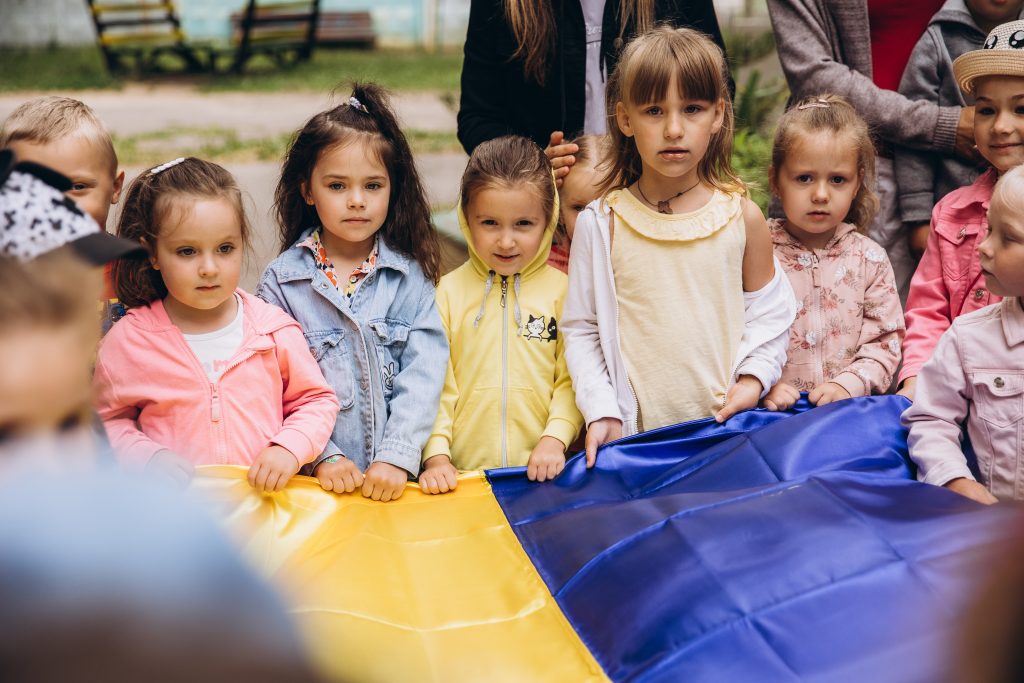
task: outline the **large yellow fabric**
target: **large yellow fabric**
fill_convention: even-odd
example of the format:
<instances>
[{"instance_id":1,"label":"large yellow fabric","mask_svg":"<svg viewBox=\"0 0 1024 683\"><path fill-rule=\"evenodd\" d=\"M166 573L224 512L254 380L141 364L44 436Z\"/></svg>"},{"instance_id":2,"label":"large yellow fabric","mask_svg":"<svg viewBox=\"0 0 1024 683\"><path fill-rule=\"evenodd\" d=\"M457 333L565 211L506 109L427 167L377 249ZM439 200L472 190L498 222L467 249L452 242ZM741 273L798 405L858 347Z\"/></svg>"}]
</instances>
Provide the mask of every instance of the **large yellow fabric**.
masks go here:
<instances>
[{"instance_id":1,"label":"large yellow fabric","mask_svg":"<svg viewBox=\"0 0 1024 683\"><path fill-rule=\"evenodd\" d=\"M660 214L643 204L627 189L612 191L606 199L615 216L615 231L611 255L619 313L619 341L630 382L636 395L643 431L711 416L724 405L734 361L745 329L742 272L745 238L741 195L716 192L705 206L685 214Z\"/></svg>"},{"instance_id":2,"label":"large yellow fabric","mask_svg":"<svg viewBox=\"0 0 1024 683\"><path fill-rule=\"evenodd\" d=\"M315 479L296 476L281 493L263 495L248 486L245 467L212 466L200 468L192 486L196 494L210 503L254 567L280 589L308 643L315 662L330 679L349 682L458 681L523 682L607 681L605 674L570 626L526 555L482 475L464 475L454 493L431 497L411 483L400 500L381 504L355 493L340 495L323 491Z\"/></svg>"},{"instance_id":3,"label":"large yellow fabric","mask_svg":"<svg viewBox=\"0 0 1024 683\"><path fill-rule=\"evenodd\" d=\"M539 251L519 274L505 278L490 274L487 265L475 251L464 211L458 208L459 222L469 247L469 261L441 278L436 295L437 307L449 341L450 359L435 426L422 455L424 460L436 455L448 454L456 468L464 471L527 465L531 452L542 436L552 436L569 447L584 422L578 410L564 352L564 343L558 328L568 284L567 276L546 263L559 213L556 200Z\"/></svg>"}]
</instances>

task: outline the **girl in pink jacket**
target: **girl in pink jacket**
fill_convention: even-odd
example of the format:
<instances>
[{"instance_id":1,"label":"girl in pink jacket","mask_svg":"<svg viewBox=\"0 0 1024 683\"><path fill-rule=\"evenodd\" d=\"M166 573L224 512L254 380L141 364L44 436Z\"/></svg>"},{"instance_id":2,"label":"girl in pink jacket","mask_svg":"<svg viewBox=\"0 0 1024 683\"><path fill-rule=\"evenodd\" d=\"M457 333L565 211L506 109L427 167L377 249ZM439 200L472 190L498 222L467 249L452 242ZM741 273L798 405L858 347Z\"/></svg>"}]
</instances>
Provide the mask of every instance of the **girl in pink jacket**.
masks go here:
<instances>
[{"instance_id":1,"label":"girl in pink jacket","mask_svg":"<svg viewBox=\"0 0 1024 683\"><path fill-rule=\"evenodd\" d=\"M774 142L770 178L772 191L781 201L786 219L770 221L775 254L790 280L798 301L797 317L791 329L788 357L781 379L763 399L769 410L785 410L795 403L801 392L807 392L810 402L820 406L841 399L887 392L900 360L904 323L893 271L884 249L864 234L879 204L870 188L874 185L874 148L866 125L846 99L831 94L803 99L780 119Z\"/></svg>"},{"instance_id":2,"label":"girl in pink jacket","mask_svg":"<svg viewBox=\"0 0 1024 683\"><path fill-rule=\"evenodd\" d=\"M187 157L144 171L129 188L118 227L119 236L142 242L150 252L148 258L118 261L113 274L118 298L132 309L110 331L99 348L94 381L98 411L115 450L124 461L141 464L185 482L197 464L248 464L250 484L263 491L280 490L300 468L321 453L332 430L340 404L307 347L300 326L285 313L237 288L248 231L238 186L228 171L213 163Z\"/></svg>"},{"instance_id":3,"label":"girl in pink jacket","mask_svg":"<svg viewBox=\"0 0 1024 683\"><path fill-rule=\"evenodd\" d=\"M983 308L1000 301L1000 297L987 286L977 252L988 231L986 215L996 179L1001 175L1024 162L1024 110L1020 104L1024 93L1024 42L1024 21L1013 21L999 25L988 34L984 49L964 53L953 62L953 72L961 91L975 99L975 137L977 150L992 167L972 184L949 193L934 207L927 247L912 280L907 302L907 334L903 349L904 363L899 376L901 394L914 399L918 371L932 355L940 338L958 316Z\"/></svg>"}]
</instances>

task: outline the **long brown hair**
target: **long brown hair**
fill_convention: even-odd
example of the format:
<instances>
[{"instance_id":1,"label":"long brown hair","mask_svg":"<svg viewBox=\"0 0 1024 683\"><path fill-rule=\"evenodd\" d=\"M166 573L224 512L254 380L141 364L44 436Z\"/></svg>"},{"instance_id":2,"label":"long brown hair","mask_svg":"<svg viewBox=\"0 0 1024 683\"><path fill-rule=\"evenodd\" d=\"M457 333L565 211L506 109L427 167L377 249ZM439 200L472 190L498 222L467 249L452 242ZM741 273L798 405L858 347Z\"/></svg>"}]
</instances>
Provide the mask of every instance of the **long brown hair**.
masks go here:
<instances>
[{"instance_id":1,"label":"long brown hair","mask_svg":"<svg viewBox=\"0 0 1024 683\"><path fill-rule=\"evenodd\" d=\"M623 133L614 122L615 106L620 102L634 106L663 99L674 76L682 98L724 103L724 118L720 130L712 136L704 157L698 162L697 171L700 182L726 192L744 192L746 187L731 166L734 120L732 103L728 88L728 69L723 52L707 35L693 29L661 25L630 42L607 85L607 104L612 144L607 171L601 183L602 194L613 188L629 186L639 179L643 170L641 157L634 141Z\"/></svg>"},{"instance_id":2,"label":"long brown hair","mask_svg":"<svg viewBox=\"0 0 1024 683\"><path fill-rule=\"evenodd\" d=\"M244 210L241 190L232 174L218 164L189 156L181 162L155 172L156 167L144 171L129 185L117 226L117 235L141 243L153 254L161 231L161 224L166 220L175 201L218 198L227 200L237 211L244 245L248 246L251 232ZM127 306L142 306L167 296L167 289L159 272L153 268L148 257L118 258L113 267L114 288L120 301Z\"/></svg>"},{"instance_id":3,"label":"long brown hair","mask_svg":"<svg viewBox=\"0 0 1024 683\"><path fill-rule=\"evenodd\" d=\"M504 13L517 47L511 58L522 60L524 77L541 85L545 83L546 71L558 38L552 0L504 0ZM634 29L629 37L643 33L653 26L655 18L654 6L656 0L620 0L620 26L618 38L624 41L627 28L632 24Z\"/></svg>"},{"instance_id":4,"label":"long brown hair","mask_svg":"<svg viewBox=\"0 0 1024 683\"><path fill-rule=\"evenodd\" d=\"M876 150L867 124L846 98L831 93L804 98L780 117L774 138L769 176L774 189L778 173L785 161L786 155L801 135L823 131L839 136L845 136L857 153L857 167L860 178L860 187L853 199L848 213L844 220L856 226L858 231L865 234L879 207L879 201L874 192Z\"/></svg>"},{"instance_id":5,"label":"long brown hair","mask_svg":"<svg viewBox=\"0 0 1024 683\"><path fill-rule=\"evenodd\" d=\"M522 184L530 185L535 189L541 201L545 219L551 216L555 206L555 186L550 163L542 150L533 141L523 137L509 135L486 141L475 148L464 172L461 183L460 201L463 212L475 193L483 189L495 187L510 187Z\"/></svg>"},{"instance_id":6,"label":"long brown hair","mask_svg":"<svg viewBox=\"0 0 1024 683\"><path fill-rule=\"evenodd\" d=\"M290 248L305 230L321 223L315 207L306 203L301 187L310 183L314 167L324 152L357 136L367 136L390 176L390 192L387 216L379 232L390 246L416 260L428 279L436 283L441 275L441 255L439 238L431 220L430 208L408 143L400 128L386 91L378 85L353 83L352 94L360 106L346 103L316 114L297 132L286 155L275 194L275 206L279 227L281 252Z\"/></svg>"}]
</instances>

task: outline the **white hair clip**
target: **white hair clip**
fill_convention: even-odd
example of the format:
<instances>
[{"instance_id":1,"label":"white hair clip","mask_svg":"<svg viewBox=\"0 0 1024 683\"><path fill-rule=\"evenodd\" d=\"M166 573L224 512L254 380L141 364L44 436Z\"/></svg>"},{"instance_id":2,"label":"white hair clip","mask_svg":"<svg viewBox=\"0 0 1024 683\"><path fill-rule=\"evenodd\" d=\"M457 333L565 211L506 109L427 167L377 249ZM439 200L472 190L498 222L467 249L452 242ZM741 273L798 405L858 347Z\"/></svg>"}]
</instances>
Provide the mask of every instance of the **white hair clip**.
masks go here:
<instances>
[{"instance_id":1,"label":"white hair clip","mask_svg":"<svg viewBox=\"0 0 1024 683\"><path fill-rule=\"evenodd\" d=\"M831 103L823 99L820 98L800 104L797 108L799 110L805 110L811 108L829 108L831 105Z\"/></svg>"},{"instance_id":2,"label":"white hair clip","mask_svg":"<svg viewBox=\"0 0 1024 683\"><path fill-rule=\"evenodd\" d=\"M362 104L355 96L351 96L348 101L349 106L363 112L364 113L369 114L369 112L365 105Z\"/></svg>"},{"instance_id":3,"label":"white hair clip","mask_svg":"<svg viewBox=\"0 0 1024 683\"><path fill-rule=\"evenodd\" d=\"M187 159L184 157L180 157L173 160L157 166L150 170L149 175L156 175L164 171L185 161Z\"/></svg>"}]
</instances>

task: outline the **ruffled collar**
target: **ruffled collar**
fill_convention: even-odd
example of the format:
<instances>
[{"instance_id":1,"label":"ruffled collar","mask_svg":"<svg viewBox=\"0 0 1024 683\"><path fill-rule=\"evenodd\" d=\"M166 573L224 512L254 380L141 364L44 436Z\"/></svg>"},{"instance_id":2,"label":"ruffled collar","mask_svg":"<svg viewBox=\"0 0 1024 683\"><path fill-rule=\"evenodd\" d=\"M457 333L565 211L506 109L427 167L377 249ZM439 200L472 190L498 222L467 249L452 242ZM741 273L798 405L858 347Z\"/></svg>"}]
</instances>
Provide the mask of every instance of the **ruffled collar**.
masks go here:
<instances>
[{"instance_id":1,"label":"ruffled collar","mask_svg":"<svg viewBox=\"0 0 1024 683\"><path fill-rule=\"evenodd\" d=\"M714 189L711 199L703 206L693 211L679 214L662 214L647 206L626 189L618 189L609 193L606 202L613 212L621 217L633 230L650 239L662 241L691 241L706 238L728 225L742 212L742 198L740 194L725 193Z\"/></svg>"}]
</instances>

